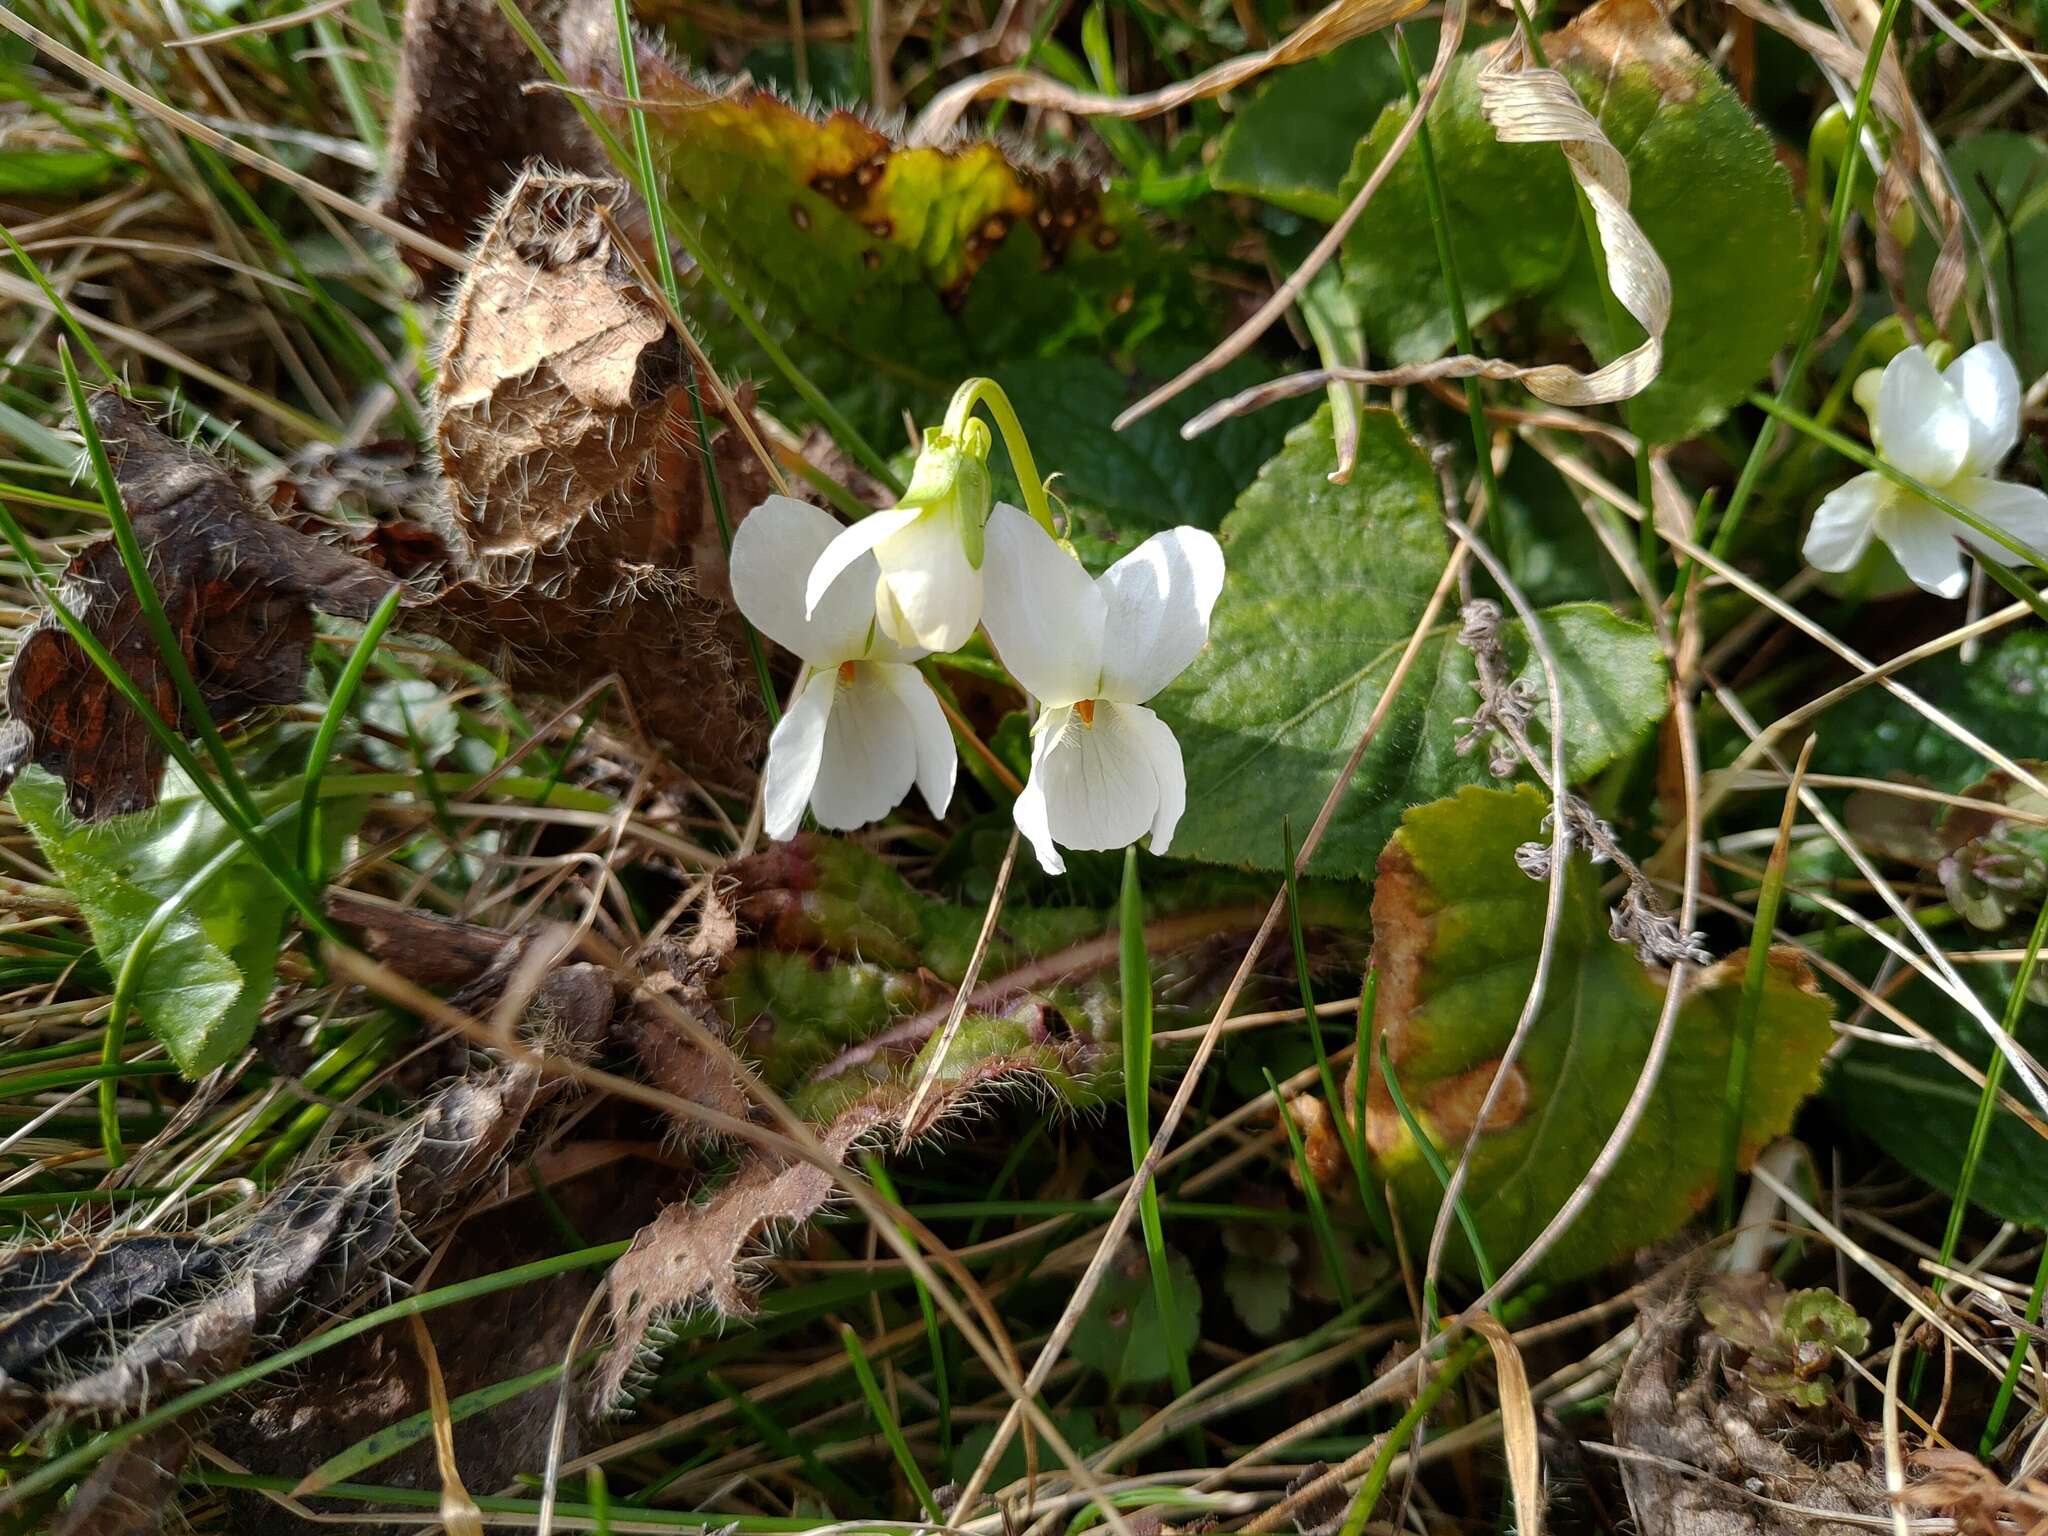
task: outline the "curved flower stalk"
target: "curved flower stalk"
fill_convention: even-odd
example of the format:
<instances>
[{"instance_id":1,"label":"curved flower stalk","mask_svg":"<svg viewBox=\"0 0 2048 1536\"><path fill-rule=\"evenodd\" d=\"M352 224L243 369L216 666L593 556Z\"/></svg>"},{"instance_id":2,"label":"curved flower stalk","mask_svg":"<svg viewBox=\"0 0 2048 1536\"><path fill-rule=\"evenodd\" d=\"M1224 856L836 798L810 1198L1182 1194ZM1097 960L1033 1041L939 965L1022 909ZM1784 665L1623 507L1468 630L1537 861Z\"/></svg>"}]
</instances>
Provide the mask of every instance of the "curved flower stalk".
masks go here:
<instances>
[{"instance_id":1,"label":"curved flower stalk","mask_svg":"<svg viewBox=\"0 0 2048 1536\"><path fill-rule=\"evenodd\" d=\"M2048 550L2048 493L1993 478L1997 469L2019 440L2022 389L2013 362L1996 342L1982 342L1940 372L1922 346L1901 350L1884 369L1871 410L1872 441L1885 462L2035 551ZM1806 560L1821 571L1847 571L1861 559L1875 536L1888 546L1910 578L1924 590L1950 599L1961 595L1968 579L1959 540L1996 560L2009 561L2012 554L2004 545L1875 470L1856 476L1828 495L1817 510L1803 548Z\"/></svg>"},{"instance_id":2,"label":"curved flower stalk","mask_svg":"<svg viewBox=\"0 0 2048 1536\"><path fill-rule=\"evenodd\" d=\"M875 512L837 534L811 571L805 594L806 612L816 611L825 593L854 562L871 553L876 563L875 612L883 633L898 643L940 653L956 650L971 637L983 614L984 529L994 500L987 462L993 439L987 426L973 415L977 405L986 404L1003 432L1034 517L1051 533L1050 511L1023 433L1005 393L991 380L978 378L960 386L941 427L928 429L908 485L895 508Z\"/></svg>"},{"instance_id":3,"label":"curved flower stalk","mask_svg":"<svg viewBox=\"0 0 2048 1536\"><path fill-rule=\"evenodd\" d=\"M771 496L744 520L732 540L731 575L736 602L754 627L803 660L806 669L795 696L771 738L764 788L764 831L781 841L796 833L807 805L821 827L848 831L878 819L901 802L914 782L935 817L945 814L958 768L956 750L940 704L913 665L926 651L901 645L877 629L878 566L865 551L845 564L814 602L807 600L800 586L841 530L830 514L789 497Z\"/></svg>"},{"instance_id":4,"label":"curved flower stalk","mask_svg":"<svg viewBox=\"0 0 2048 1536\"><path fill-rule=\"evenodd\" d=\"M1015 821L1050 874L1065 871L1059 849L1103 850L1123 847L1150 833L1154 853L1166 852L1185 805L1186 781L1181 749L1170 728L1144 704L1190 664L1207 640L1209 617L1222 586L1225 559L1213 535L1185 526L1157 534L1095 579L1037 523L1015 508L998 505L987 526L988 556L1001 577L989 586L983 621L1008 671L1043 707L1035 727L1031 775L1015 807Z\"/></svg>"}]
</instances>

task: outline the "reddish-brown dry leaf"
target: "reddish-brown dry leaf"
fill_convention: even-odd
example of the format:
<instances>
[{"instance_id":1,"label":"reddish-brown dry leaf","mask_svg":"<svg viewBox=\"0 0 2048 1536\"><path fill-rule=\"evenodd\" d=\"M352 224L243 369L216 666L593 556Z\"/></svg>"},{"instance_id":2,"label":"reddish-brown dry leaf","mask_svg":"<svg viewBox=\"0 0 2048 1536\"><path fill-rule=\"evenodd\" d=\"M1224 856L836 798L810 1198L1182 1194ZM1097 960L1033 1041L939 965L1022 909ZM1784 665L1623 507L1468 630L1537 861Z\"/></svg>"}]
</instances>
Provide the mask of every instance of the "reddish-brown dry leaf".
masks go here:
<instances>
[{"instance_id":1,"label":"reddish-brown dry leaf","mask_svg":"<svg viewBox=\"0 0 2048 1536\"><path fill-rule=\"evenodd\" d=\"M160 601L215 722L235 721L260 706L295 703L303 696L315 611L365 619L391 587L390 577L352 556L252 511L228 473L204 452L161 434L138 407L111 391L95 396L91 408ZM74 813L92 820L145 809L156 802L164 755L142 717L124 701L54 617L46 614L26 634L7 679L8 722L0 730L0 793L30 761L63 778ZM193 730L146 626L112 538L88 545L63 575L62 600L103 644L168 722L181 731Z\"/></svg>"}]
</instances>

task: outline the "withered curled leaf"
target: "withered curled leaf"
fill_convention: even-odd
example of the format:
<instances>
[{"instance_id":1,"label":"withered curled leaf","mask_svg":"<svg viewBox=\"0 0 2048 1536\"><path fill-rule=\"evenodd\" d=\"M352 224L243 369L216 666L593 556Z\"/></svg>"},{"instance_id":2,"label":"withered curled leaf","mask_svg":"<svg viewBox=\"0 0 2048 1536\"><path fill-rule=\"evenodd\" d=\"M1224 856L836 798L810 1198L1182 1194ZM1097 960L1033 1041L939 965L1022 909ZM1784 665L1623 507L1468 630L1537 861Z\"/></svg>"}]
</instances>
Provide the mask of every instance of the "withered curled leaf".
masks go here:
<instances>
[{"instance_id":1,"label":"withered curled leaf","mask_svg":"<svg viewBox=\"0 0 2048 1536\"><path fill-rule=\"evenodd\" d=\"M366 619L391 586L390 578L359 559L252 511L230 475L203 451L161 434L138 407L110 390L95 397L90 408L160 600L208 709L218 723L237 719L262 706L294 703L303 695L315 611ZM119 695L53 616L45 614L25 635L7 679L7 723L0 727L0 791L31 761L63 778L75 814L93 820L149 808L156 802L164 755L145 722ZM86 546L64 571L61 599L104 645L166 720L183 732L193 728L147 628L111 537Z\"/></svg>"},{"instance_id":2,"label":"withered curled leaf","mask_svg":"<svg viewBox=\"0 0 2048 1536\"><path fill-rule=\"evenodd\" d=\"M391 159L380 201L382 212L457 250L466 247L524 164L535 157L561 168L599 168L603 156L582 125L571 103L557 92L525 92L524 85L542 77L541 70L495 0L407 0L390 135ZM541 0L522 6L531 24L548 40L558 27L561 0ZM458 276L409 248L400 254L429 285L449 284Z\"/></svg>"},{"instance_id":3,"label":"withered curled leaf","mask_svg":"<svg viewBox=\"0 0 2048 1536\"><path fill-rule=\"evenodd\" d=\"M457 645L513 683L564 697L616 675L636 718L684 767L723 773L754 758L766 718L745 660L745 629L732 600L712 501L686 415L688 359L659 299L642 287L611 233L629 198L623 183L530 170L519 178L475 249L473 266L451 308L435 404L435 433L448 489L439 515L453 579L439 594L435 614ZM761 469L727 430L709 446L728 509L736 519L771 491Z\"/></svg>"}]
</instances>

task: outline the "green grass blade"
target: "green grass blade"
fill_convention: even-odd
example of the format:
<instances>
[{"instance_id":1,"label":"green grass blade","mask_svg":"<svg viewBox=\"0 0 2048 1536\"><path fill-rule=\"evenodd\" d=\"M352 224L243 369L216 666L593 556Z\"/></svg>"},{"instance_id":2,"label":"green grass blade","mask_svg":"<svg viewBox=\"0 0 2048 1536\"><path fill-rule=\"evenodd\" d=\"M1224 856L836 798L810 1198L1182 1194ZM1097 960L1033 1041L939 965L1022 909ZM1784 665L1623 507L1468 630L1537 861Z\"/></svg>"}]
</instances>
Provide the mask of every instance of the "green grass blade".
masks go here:
<instances>
[{"instance_id":1,"label":"green grass blade","mask_svg":"<svg viewBox=\"0 0 2048 1536\"><path fill-rule=\"evenodd\" d=\"M334 751L339 732L376 649L397 612L405 590L396 583L369 618L334 687L308 754L297 829L297 866L316 889L325 880L321 868L318 829L321 784Z\"/></svg>"},{"instance_id":2,"label":"green grass blade","mask_svg":"<svg viewBox=\"0 0 2048 1536\"><path fill-rule=\"evenodd\" d=\"M935 1523L942 1523L944 1518L928 1483L912 1456L899 1422L882 1393L858 1334L851 1326L841 1324L840 1334L863 1393L902 1472L928 1518Z\"/></svg>"}]
</instances>

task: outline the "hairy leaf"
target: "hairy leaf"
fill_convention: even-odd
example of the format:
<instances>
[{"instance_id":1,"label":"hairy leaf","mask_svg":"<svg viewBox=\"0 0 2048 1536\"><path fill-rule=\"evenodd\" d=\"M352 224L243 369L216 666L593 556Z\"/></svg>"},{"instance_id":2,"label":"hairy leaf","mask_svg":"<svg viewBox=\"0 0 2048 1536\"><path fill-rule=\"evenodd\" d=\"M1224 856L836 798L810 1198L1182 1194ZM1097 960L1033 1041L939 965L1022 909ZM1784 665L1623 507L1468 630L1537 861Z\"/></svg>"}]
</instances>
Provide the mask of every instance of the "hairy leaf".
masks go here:
<instances>
[{"instance_id":1,"label":"hairy leaf","mask_svg":"<svg viewBox=\"0 0 2048 1536\"><path fill-rule=\"evenodd\" d=\"M1667 26L1651 0L1605 0L1544 41L1549 61L1563 72L1629 165L1632 213L1670 272L1673 300L1662 375L1629 406L1631 421L1652 441L1679 441L1709 427L1761 377L1799 314L1808 287L1807 237L1786 171L1733 90ZM1453 247L1470 319L1476 324L1515 301L1533 300L1541 317L1572 329L1604 361L1635 345L1641 333L1611 334L1565 160L1550 145L1500 144L1481 113L1477 79L1488 52L1461 58L1430 116ZM1435 243L1416 235L1430 227L1420 158L1411 153L1396 167L1346 244L1345 265L1371 323L1374 347L1398 364L1435 357L1453 341ZM1344 190L1353 191L1383 159L1409 108L1396 102L1361 147Z\"/></svg>"},{"instance_id":2,"label":"hairy leaf","mask_svg":"<svg viewBox=\"0 0 2048 1536\"><path fill-rule=\"evenodd\" d=\"M1375 962L1380 980L1372 1028L1421 1124L1451 1162L1472 1134L1484 1095L1518 1019L1544 939L1545 882L1524 877L1514 861L1517 846L1540 839L1549 800L1526 786L1512 791L1472 789L1408 812L1381 859L1374 899ZM1629 944L1610 937L1596 869L1573 860L1544 1005L1478 1138L1464 1200L1493 1265L1504 1268L1534 1239L1589 1169L1632 1091L1662 1007L1666 981L1643 966ZM1672 1233L1712 1196L1717 1182L1723 1096L1745 962L1740 952L1693 978L1681 1002L1674 1040L1647 1113L1595 1199L1550 1252L1539 1272L1554 1279L1588 1273ZM1743 1165L1784 1129L1814 1086L1831 1032L1831 1006L1795 953L1774 950L1766 974L1741 1141ZM1413 1243L1427 1243L1442 1191L1399 1115L1384 1078L1375 1071L1367 1095L1367 1140L1378 1174L1390 1183ZM1470 1274L1471 1252L1454 1225L1446 1262Z\"/></svg>"},{"instance_id":3,"label":"hairy leaf","mask_svg":"<svg viewBox=\"0 0 2048 1536\"><path fill-rule=\"evenodd\" d=\"M1327 408L1295 431L1222 525L1229 570L1204 654L1154 705L1181 738L1189 780L1188 809L1171 849L1178 856L1269 869L1280 867L1282 817L1307 826L1358 739L1439 578L1448 554L1434 478L1419 449L1389 412L1367 411L1362 422L1359 469L1346 486L1327 482L1335 455ZM1458 755L1459 718L1474 712L1474 662L1443 624L1426 644L1341 804L1312 866L1319 873L1365 877L1406 805L1489 779L1485 754ZM1638 741L1666 708L1662 662L1653 636L1600 605L1574 604L1545 611L1544 632L1559 664L1567 714L1567 769L1574 780L1598 771ZM1503 632L1510 663L1545 697L1542 676L1517 625Z\"/></svg>"}]
</instances>

